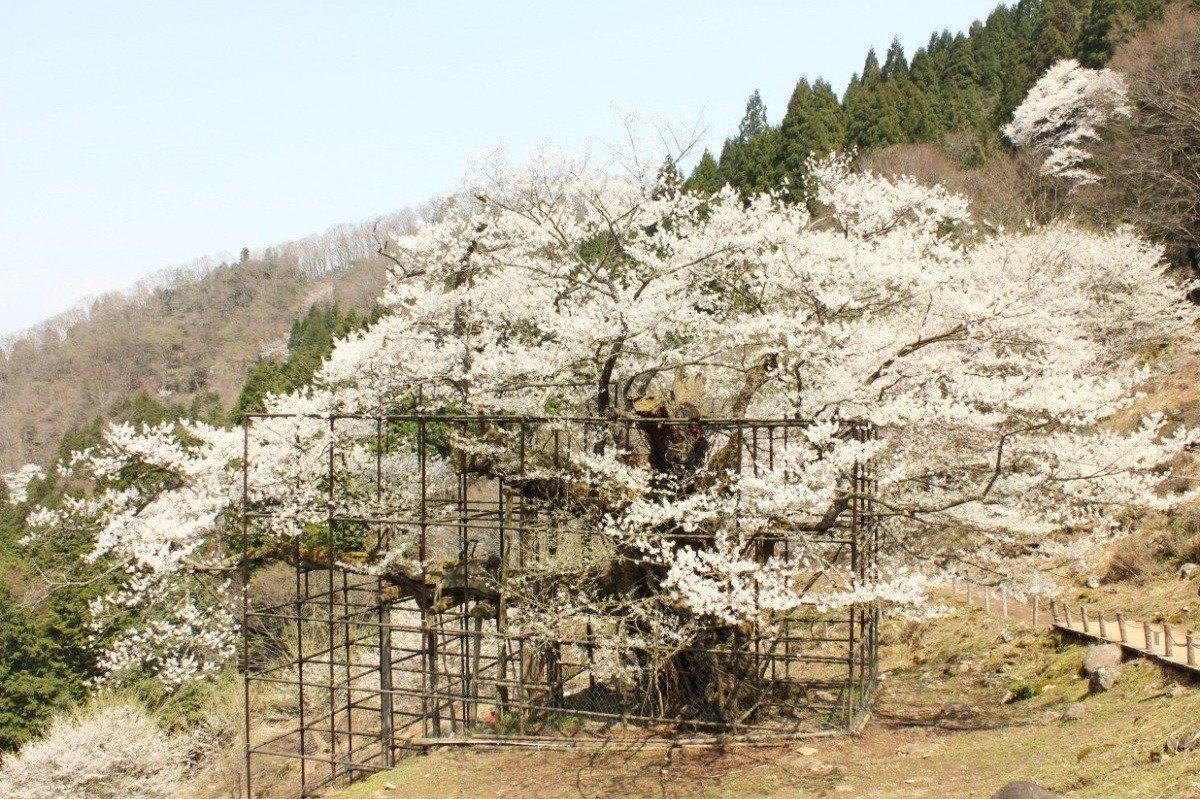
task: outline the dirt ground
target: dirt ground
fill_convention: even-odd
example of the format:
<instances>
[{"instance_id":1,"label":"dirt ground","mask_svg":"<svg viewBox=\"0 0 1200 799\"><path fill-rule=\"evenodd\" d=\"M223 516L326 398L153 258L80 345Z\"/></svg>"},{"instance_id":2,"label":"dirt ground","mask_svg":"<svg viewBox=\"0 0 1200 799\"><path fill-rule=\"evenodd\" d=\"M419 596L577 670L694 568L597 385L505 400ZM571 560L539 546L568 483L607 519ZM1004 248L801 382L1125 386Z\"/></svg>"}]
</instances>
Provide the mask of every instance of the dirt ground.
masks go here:
<instances>
[{"instance_id":1,"label":"dirt ground","mask_svg":"<svg viewBox=\"0 0 1200 799\"><path fill-rule=\"evenodd\" d=\"M920 624L891 624L886 631L885 678L874 716L860 736L762 746L731 745L723 748L635 749L597 747L560 750L446 748L406 759L399 767L335 794L339 799L448 799L452 797L528 797L532 799L658 799L758 797L801 799L817 797L989 797L1008 780L1031 779L1065 797L1200 797L1200 752L1161 757L1167 737L1200 730L1200 687L1183 686L1152 662L1130 661L1113 691L1090 697L1078 670L1085 646L1047 632L1036 634L967 609L953 617ZM1005 693L1023 682L1032 686L1033 698L1004 704ZM1061 721L1064 706L1081 701L1088 715L1080 721Z\"/></svg>"}]
</instances>

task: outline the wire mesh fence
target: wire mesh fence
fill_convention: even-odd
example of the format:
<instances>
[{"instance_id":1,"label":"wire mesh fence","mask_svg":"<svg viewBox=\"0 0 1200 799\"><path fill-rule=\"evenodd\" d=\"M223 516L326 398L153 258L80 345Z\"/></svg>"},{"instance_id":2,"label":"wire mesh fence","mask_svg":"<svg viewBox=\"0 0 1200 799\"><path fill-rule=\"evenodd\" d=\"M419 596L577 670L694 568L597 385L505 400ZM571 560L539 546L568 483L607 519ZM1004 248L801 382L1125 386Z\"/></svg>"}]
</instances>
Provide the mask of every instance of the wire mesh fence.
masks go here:
<instances>
[{"instance_id":1,"label":"wire mesh fence","mask_svg":"<svg viewBox=\"0 0 1200 799\"><path fill-rule=\"evenodd\" d=\"M684 735L766 737L836 734L864 721L877 681L879 608L867 603L822 613L815 600L823 590L876 576L879 536L870 463L857 463L838 485L844 511L828 526L774 519L739 538L755 562L789 565L794 593L815 599L746 622L690 622L686 638L662 633L631 610L654 600L662 572L646 566L604 530L624 501L620 487L595 478L595 462L603 454L642 481L639 488L671 501L711 494L736 505L730 476L755 477L787 469L789 447L801 445L806 422L796 420L604 419L434 415L305 417L260 415L245 419L242 545L248 582L259 563L281 557L290 564L286 601L264 604L248 596L244 610L247 774L263 759L291 761L300 796L391 766L401 750L440 741L641 741ZM654 530L656 545L675 551L711 549L718 534L710 525L678 525ZM290 723L283 731L259 735L250 718L259 691L291 697ZM875 435L867 425L848 425L843 434L865 443ZM585 595L592 604L588 613L558 613ZM287 640L286 657L259 642ZM300 478L297 460L318 480Z\"/></svg>"}]
</instances>

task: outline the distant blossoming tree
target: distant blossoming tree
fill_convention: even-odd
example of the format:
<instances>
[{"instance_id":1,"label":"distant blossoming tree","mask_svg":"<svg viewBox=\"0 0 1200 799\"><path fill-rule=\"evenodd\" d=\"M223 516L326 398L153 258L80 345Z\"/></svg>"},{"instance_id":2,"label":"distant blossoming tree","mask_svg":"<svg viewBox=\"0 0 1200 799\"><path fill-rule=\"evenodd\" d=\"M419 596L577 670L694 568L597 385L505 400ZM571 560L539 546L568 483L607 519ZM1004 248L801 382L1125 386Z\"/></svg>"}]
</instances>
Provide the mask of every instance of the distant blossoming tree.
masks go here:
<instances>
[{"instance_id":1,"label":"distant blossoming tree","mask_svg":"<svg viewBox=\"0 0 1200 799\"><path fill-rule=\"evenodd\" d=\"M1131 110L1126 100L1127 88L1122 76L1109 69L1088 69L1071 58L1054 63L1032 88L1014 112L1012 121L1001 132L1017 147L1031 147L1044 155L1040 171L1042 175L1064 179L1077 186L1099 181L1099 176L1085 166L1092 156L1087 147L1100 140L1100 130L1113 119L1130 116Z\"/></svg>"},{"instance_id":2,"label":"distant blossoming tree","mask_svg":"<svg viewBox=\"0 0 1200 799\"><path fill-rule=\"evenodd\" d=\"M170 736L160 728L144 709L134 704L115 703L84 711L74 716L56 718L41 739L26 744L17 752L6 755L0 763L0 793L8 799L166 799L179 796L183 789L183 775L188 753L187 741Z\"/></svg>"},{"instance_id":3,"label":"distant blossoming tree","mask_svg":"<svg viewBox=\"0 0 1200 799\"><path fill-rule=\"evenodd\" d=\"M604 418L803 418L808 427L777 454L776 469L758 475L736 471L717 451L660 465L632 463L617 446L574 450L558 468L596 501L577 511L606 545L589 558L552 565L542 581L564 587L549 602L510 606L511 622L551 639L562 626L595 617L637 620L633 630L684 646L715 626L769 625L801 604L800 572L821 567L821 548L785 560L750 542L782 522L807 530L826 530L850 511L844 476L856 460L873 459L890 555L877 577L846 576L817 598L827 608L878 599L919 611L927 604L925 578L905 567L942 552L964 551L999 571L1031 549L1069 551L1112 535L1121 508L1167 506L1178 498L1160 494L1161 465L1181 451L1190 433L1152 417L1124 433L1097 424L1124 407L1198 315L1164 274L1159 251L1129 232L1104 233L1057 224L1018 233L985 232L973 223L964 198L908 180L855 172L841 159L812 162L818 212L761 195L744 202L731 190L699 196L650 168L618 176L576 160L546 156L515 172L494 164L438 206L431 222L388 246L395 266L383 301L391 313L340 343L310 388L269 402L273 412L311 415L254 426L249 504L272 512L258 551L283 550L327 518L325 468L332 443L339 459L338 513L399 518L416 502L411 448L401 442L382 455L373 450L372 424L347 421L333 432L320 415L403 411L583 415ZM92 558L123 574L121 587L94 608L98 629L114 631L104 662L113 673L146 666L174 685L217 667L231 652L235 620L223 607L242 490L242 432L183 423L143 430L114 426L101 447L75 456L74 472L95 482L96 493L32 515L44 537L63 527L95 531ZM387 546L363 554L352 566L400 583L424 566L402 529ZM1014 138L1050 136L1069 149L1099 122L1081 109L1052 127L1022 114ZM706 470L708 490L662 486L684 460ZM495 437L453 444L495 470ZM611 577L617 560L641 570L638 591L616 591ZM858 422L874 425L879 439L863 443L847 433ZM376 468L386 477L381 495L372 488Z\"/></svg>"}]
</instances>

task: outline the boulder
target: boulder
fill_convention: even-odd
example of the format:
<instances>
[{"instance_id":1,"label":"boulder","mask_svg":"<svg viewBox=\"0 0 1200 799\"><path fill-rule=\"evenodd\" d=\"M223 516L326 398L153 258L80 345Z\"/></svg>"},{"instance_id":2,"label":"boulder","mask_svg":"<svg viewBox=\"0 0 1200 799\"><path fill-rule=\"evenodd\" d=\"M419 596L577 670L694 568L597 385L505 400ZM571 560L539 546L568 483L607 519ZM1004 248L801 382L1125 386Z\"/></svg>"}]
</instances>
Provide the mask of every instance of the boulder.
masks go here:
<instances>
[{"instance_id":1,"label":"boulder","mask_svg":"<svg viewBox=\"0 0 1200 799\"><path fill-rule=\"evenodd\" d=\"M992 799L1055 799L1056 794L1030 781L1013 781L1004 786L992 796Z\"/></svg>"},{"instance_id":2,"label":"boulder","mask_svg":"<svg viewBox=\"0 0 1200 799\"><path fill-rule=\"evenodd\" d=\"M1066 706L1063 711L1061 717L1062 721L1077 721L1082 720L1087 717L1088 713L1087 707L1080 703L1073 703Z\"/></svg>"},{"instance_id":3,"label":"boulder","mask_svg":"<svg viewBox=\"0 0 1200 799\"><path fill-rule=\"evenodd\" d=\"M1177 754L1194 750L1200 745L1200 731L1196 733L1170 736L1166 741L1164 747L1165 751L1172 754Z\"/></svg>"},{"instance_id":4,"label":"boulder","mask_svg":"<svg viewBox=\"0 0 1200 799\"><path fill-rule=\"evenodd\" d=\"M1116 644L1098 644L1089 647L1084 656L1082 664L1082 672L1089 676L1102 667L1114 669L1118 667L1121 661L1121 647Z\"/></svg>"},{"instance_id":5,"label":"boulder","mask_svg":"<svg viewBox=\"0 0 1200 799\"><path fill-rule=\"evenodd\" d=\"M1120 675L1120 669L1115 667L1101 666L1091 673L1089 679L1089 693L1094 694L1100 693L1111 689L1116 683Z\"/></svg>"},{"instance_id":6,"label":"boulder","mask_svg":"<svg viewBox=\"0 0 1200 799\"><path fill-rule=\"evenodd\" d=\"M1092 575L1094 576L1089 576L1085 582L1086 588L1094 590L1099 588L1101 584L1099 577Z\"/></svg>"},{"instance_id":7,"label":"boulder","mask_svg":"<svg viewBox=\"0 0 1200 799\"><path fill-rule=\"evenodd\" d=\"M1190 579L1196 572L1198 567L1197 564L1190 562L1185 562L1180 568L1180 575L1182 579Z\"/></svg>"},{"instance_id":8,"label":"boulder","mask_svg":"<svg viewBox=\"0 0 1200 799\"><path fill-rule=\"evenodd\" d=\"M976 716L977 712L975 708L969 704L961 702L950 702L943 705L939 713L939 718L949 720L963 720L970 719Z\"/></svg>"}]
</instances>

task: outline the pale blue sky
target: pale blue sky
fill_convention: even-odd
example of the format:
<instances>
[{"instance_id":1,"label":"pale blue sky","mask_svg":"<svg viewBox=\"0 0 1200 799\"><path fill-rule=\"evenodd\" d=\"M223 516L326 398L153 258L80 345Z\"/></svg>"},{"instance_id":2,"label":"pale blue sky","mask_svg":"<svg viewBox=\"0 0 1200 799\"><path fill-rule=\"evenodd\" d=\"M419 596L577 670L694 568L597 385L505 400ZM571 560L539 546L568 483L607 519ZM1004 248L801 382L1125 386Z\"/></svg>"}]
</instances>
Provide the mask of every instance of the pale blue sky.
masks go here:
<instances>
[{"instance_id":1,"label":"pale blue sky","mask_svg":"<svg viewBox=\"0 0 1200 799\"><path fill-rule=\"evenodd\" d=\"M651 116L704 124L713 150L735 129L749 92L758 87L776 123L799 76L826 76L840 93L871 45L882 53L897 34L910 55L936 29L960 30L987 14L996 1L723 2L350 2L68 3L0 0L0 334L22 328L70 306L83 295L125 287L145 274L203 256L276 243L422 202L457 183L471 157L497 144L519 159L543 143L571 151L620 137L613 105Z\"/></svg>"}]
</instances>

